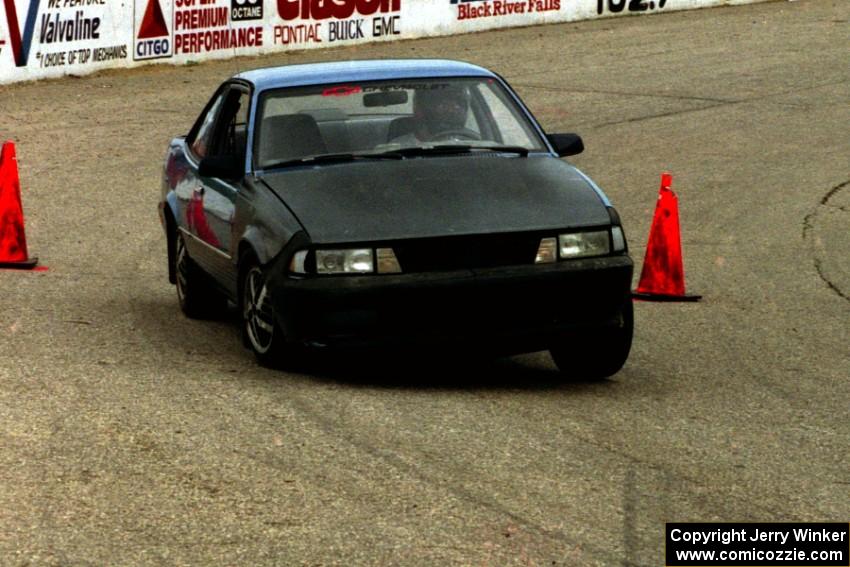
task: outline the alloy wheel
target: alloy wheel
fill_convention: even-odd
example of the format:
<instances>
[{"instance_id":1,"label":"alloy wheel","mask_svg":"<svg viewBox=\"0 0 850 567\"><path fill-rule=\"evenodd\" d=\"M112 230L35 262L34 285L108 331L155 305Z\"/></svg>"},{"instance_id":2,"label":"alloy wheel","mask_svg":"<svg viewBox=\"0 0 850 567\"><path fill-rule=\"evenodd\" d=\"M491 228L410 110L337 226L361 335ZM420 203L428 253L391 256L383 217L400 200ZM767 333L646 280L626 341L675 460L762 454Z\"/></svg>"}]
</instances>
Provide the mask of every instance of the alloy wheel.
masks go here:
<instances>
[{"instance_id":1,"label":"alloy wheel","mask_svg":"<svg viewBox=\"0 0 850 567\"><path fill-rule=\"evenodd\" d=\"M256 352L260 354L266 354L272 346L275 328L274 323L274 313L264 276L260 268L255 266L251 268L246 276L243 288L243 319L249 341Z\"/></svg>"}]
</instances>

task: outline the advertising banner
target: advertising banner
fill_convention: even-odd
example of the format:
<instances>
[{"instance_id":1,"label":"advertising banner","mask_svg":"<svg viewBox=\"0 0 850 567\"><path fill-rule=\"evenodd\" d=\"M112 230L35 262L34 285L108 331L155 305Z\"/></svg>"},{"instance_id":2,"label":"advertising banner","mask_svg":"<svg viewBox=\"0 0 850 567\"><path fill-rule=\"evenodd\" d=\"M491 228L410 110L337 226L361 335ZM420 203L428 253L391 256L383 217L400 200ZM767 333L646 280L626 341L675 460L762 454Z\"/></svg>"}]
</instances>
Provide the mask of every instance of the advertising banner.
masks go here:
<instances>
[{"instance_id":1,"label":"advertising banner","mask_svg":"<svg viewBox=\"0 0 850 567\"><path fill-rule=\"evenodd\" d=\"M102 69L156 63L182 63L237 56L433 36L452 35L498 28L532 25L753 2L761 0L0 0L0 84L68 75L82 75Z\"/></svg>"},{"instance_id":2,"label":"advertising banner","mask_svg":"<svg viewBox=\"0 0 850 567\"><path fill-rule=\"evenodd\" d=\"M0 83L73 74L83 74L105 68L125 66L130 54L126 6L121 0L3 0L0 6Z\"/></svg>"}]
</instances>

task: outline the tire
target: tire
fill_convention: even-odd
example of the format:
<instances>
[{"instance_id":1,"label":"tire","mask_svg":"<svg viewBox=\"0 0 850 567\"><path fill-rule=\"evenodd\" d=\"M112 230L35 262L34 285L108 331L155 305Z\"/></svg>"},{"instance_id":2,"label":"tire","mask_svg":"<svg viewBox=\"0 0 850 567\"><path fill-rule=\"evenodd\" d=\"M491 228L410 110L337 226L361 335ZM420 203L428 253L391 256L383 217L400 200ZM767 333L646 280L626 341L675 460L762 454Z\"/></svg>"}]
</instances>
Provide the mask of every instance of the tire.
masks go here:
<instances>
[{"instance_id":1,"label":"tire","mask_svg":"<svg viewBox=\"0 0 850 567\"><path fill-rule=\"evenodd\" d=\"M243 341L252 351L260 364L272 368L279 368L292 365L296 359L293 347L286 343L284 334L276 319L270 292L266 284L267 274L252 256L247 256L240 271L240 300L239 304L241 316Z\"/></svg>"},{"instance_id":2,"label":"tire","mask_svg":"<svg viewBox=\"0 0 850 567\"><path fill-rule=\"evenodd\" d=\"M224 310L226 303L224 296L214 288L209 279L191 258L188 253L183 236L177 233L175 243L175 281L180 308L187 317L195 319L204 319L218 315Z\"/></svg>"},{"instance_id":3,"label":"tire","mask_svg":"<svg viewBox=\"0 0 850 567\"><path fill-rule=\"evenodd\" d=\"M550 353L556 365L563 374L576 379L594 381L602 380L616 374L624 365L629 355L633 337L634 319L632 301L630 297L622 308L619 327L587 332L564 339L558 344L550 348Z\"/></svg>"}]
</instances>

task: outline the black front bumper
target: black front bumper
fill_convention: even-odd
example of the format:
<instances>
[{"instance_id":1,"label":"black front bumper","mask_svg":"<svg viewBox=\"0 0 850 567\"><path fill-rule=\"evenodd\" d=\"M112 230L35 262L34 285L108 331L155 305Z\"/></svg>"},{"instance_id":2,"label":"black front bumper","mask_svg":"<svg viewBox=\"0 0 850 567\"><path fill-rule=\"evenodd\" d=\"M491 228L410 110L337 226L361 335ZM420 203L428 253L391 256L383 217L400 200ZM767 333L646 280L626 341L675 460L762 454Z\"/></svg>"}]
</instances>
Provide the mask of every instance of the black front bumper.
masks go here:
<instances>
[{"instance_id":1,"label":"black front bumper","mask_svg":"<svg viewBox=\"0 0 850 567\"><path fill-rule=\"evenodd\" d=\"M628 255L566 261L550 264L435 273L294 278L286 274L282 266L275 266L270 274L271 291L279 323L290 343L349 347L437 344L475 344L503 352L528 352L545 349L558 337L584 329L617 325L623 305L629 300L633 263Z\"/></svg>"}]
</instances>

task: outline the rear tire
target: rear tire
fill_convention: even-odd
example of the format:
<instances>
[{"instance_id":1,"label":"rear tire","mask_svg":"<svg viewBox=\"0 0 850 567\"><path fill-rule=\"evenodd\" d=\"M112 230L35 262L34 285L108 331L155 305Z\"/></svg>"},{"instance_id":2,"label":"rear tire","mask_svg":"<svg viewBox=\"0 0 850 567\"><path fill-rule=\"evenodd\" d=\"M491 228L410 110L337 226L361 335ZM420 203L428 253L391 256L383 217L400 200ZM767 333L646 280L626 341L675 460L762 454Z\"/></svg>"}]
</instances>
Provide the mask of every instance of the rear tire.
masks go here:
<instances>
[{"instance_id":1,"label":"rear tire","mask_svg":"<svg viewBox=\"0 0 850 567\"><path fill-rule=\"evenodd\" d=\"M624 365L628 357L632 343L634 323L633 303L630 297L623 307L620 315L618 327L589 331L563 339L556 345L550 348L550 353L556 365L562 373L572 378L593 381L603 380L617 373Z\"/></svg>"},{"instance_id":2,"label":"rear tire","mask_svg":"<svg viewBox=\"0 0 850 567\"><path fill-rule=\"evenodd\" d=\"M226 300L222 294L215 289L209 279L191 258L188 253L182 234L177 234L175 245L175 270L177 294L180 308L187 317L197 319L208 318L221 313L226 305Z\"/></svg>"}]
</instances>

